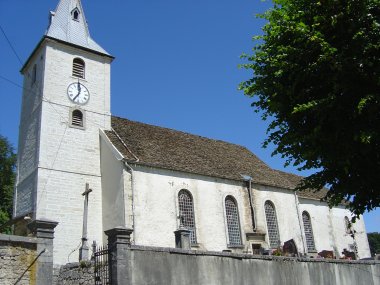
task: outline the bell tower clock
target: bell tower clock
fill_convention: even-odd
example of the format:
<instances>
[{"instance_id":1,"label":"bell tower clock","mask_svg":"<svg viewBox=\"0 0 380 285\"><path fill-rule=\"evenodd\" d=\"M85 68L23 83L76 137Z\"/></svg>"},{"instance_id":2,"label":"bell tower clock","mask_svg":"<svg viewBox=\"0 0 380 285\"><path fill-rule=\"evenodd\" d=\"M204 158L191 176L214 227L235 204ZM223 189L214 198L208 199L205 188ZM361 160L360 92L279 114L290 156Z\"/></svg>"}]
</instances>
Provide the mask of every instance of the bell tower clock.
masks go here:
<instances>
[{"instance_id":1,"label":"bell tower clock","mask_svg":"<svg viewBox=\"0 0 380 285\"><path fill-rule=\"evenodd\" d=\"M18 174L15 195L14 218L29 216L33 219L47 218L59 222L55 230L56 236L54 243L54 263L66 263L68 254L74 249L81 239L83 204L82 194L87 182L93 191L89 199L88 213L90 218L88 224L88 239L102 242L102 217L99 129L110 129L110 67L113 57L91 38L88 28L82 5L80 0L60 0L55 12L51 12L49 28L28 59L21 71L24 76L24 83L19 138ZM22 232L22 225L15 229ZM75 261L76 252L71 256Z\"/></svg>"}]
</instances>

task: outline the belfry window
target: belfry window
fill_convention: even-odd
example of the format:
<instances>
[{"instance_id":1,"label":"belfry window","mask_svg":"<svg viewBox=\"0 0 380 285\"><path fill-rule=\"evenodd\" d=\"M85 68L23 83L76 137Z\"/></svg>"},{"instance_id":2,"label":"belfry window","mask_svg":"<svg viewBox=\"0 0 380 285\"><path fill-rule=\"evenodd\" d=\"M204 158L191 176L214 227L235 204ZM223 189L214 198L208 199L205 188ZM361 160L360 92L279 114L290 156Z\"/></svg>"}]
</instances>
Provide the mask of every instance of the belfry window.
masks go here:
<instances>
[{"instance_id":1,"label":"belfry window","mask_svg":"<svg viewBox=\"0 0 380 285\"><path fill-rule=\"evenodd\" d=\"M306 244L308 252L313 251L315 251L315 245L314 240L313 233L310 216L308 213L309 212L304 211L302 214L303 223L304 227L305 236L306 240Z\"/></svg>"},{"instance_id":2,"label":"belfry window","mask_svg":"<svg viewBox=\"0 0 380 285\"><path fill-rule=\"evenodd\" d=\"M72 127L83 128L84 126L84 117L82 111L78 109L73 109L75 110L72 110L70 118L71 125Z\"/></svg>"},{"instance_id":3,"label":"belfry window","mask_svg":"<svg viewBox=\"0 0 380 285\"><path fill-rule=\"evenodd\" d=\"M194 213L193 200L191 195L189 191L183 189L178 193L179 212L180 226L182 226L186 228L191 231L190 234L190 240L191 244L195 244L197 243L196 234L195 222Z\"/></svg>"},{"instance_id":4,"label":"belfry window","mask_svg":"<svg viewBox=\"0 0 380 285\"><path fill-rule=\"evenodd\" d=\"M280 246L280 240L278 226L275 208L272 202L268 201L266 201L264 206L267 225L268 234L270 246L272 248L276 248Z\"/></svg>"},{"instance_id":5,"label":"belfry window","mask_svg":"<svg viewBox=\"0 0 380 285\"><path fill-rule=\"evenodd\" d=\"M71 13L72 17L73 20L78 21L79 21L79 18L80 12L78 8L74 8L76 9L73 9Z\"/></svg>"},{"instance_id":6,"label":"belfry window","mask_svg":"<svg viewBox=\"0 0 380 285\"><path fill-rule=\"evenodd\" d=\"M85 78L85 63L82 59L78 58L75 58L73 61L72 77L73 76L81 78Z\"/></svg>"},{"instance_id":7,"label":"belfry window","mask_svg":"<svg viewBox=\"0 0 380 285\"><path fill-rule=\"evenodd\" d=\"M235 200L232 196L227 196L225 200L225 209L227 224L228 235L229 245L232 246L238 246L242 245L241 236L240 224L238 210L237 204Z\"/></svg>"}]
</instances>

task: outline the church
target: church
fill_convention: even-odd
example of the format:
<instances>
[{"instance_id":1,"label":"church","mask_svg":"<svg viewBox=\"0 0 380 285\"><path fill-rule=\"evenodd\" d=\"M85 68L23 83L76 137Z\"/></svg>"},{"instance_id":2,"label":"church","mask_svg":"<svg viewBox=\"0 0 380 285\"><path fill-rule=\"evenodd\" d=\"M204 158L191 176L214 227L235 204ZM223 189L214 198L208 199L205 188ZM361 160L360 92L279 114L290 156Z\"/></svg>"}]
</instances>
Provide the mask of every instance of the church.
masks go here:
<instances>
[{"instance_id":1,"label":"church","mask_svg":"<svg viewBox=\"0 0 380 285\"><path fill-rule=\"evenodd\" d=\"M107 242L104 231L120 226L132 229L132 244L160 247L176 247L175 232L182 229L190 230L190 250L221 251L256 254L269 254L291 240L299 254L314 257L321 251L331 251L338 259L344 250L355 252L358 258L370 257L370 253L363 218L350 226L351 213L342 205L330 209L321 199L327 190L299 192L293 191L302 177L273 169L244 147L226 142L112 116L111 112L110 69L114 58L91 38L82 5L80 0L60 0L55 12L51 12L48 29L21 69L24 78L19 137L18 174L14 202L14 219L21 221L45 218L59 223L55 230L54 249L54 264L61 264L78 259L78 249L82 239L84 202L83 193L88 185L91 191L88 195L87 241L102 244ZM20 222L15 227L15 233L27 234L25 223Z\"/></svg>"}]
</instances>

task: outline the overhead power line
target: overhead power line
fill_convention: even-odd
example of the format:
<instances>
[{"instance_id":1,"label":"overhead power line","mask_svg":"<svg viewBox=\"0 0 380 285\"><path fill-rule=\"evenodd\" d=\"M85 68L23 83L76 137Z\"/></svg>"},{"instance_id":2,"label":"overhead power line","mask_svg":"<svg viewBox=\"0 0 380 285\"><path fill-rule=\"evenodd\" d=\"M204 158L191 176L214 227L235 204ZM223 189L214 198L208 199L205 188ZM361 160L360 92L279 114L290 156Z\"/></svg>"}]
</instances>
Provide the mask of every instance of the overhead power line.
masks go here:
<instances>
[{"instance_id":1,"label":"overhead power line","mask_svg":"<svg viewBox=\"0 0 380 285\"><path fill-rule=\"evenodd\" d=\"M19 61L22 67L23 63L21 59L17 53L14 47L9 39L6 34L4 30L0 24L0 29L2 32L5 38L13 52Z\"/></svg>"}]
</instances>

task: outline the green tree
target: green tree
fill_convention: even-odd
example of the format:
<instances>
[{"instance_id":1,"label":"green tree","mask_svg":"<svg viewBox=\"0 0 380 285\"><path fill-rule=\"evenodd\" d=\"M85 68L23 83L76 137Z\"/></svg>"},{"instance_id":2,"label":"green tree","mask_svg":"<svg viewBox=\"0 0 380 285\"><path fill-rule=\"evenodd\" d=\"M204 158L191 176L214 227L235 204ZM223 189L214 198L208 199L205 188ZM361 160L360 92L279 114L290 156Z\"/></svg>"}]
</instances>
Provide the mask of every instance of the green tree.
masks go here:
<instances>
[{"instance_id":1,"label":"green tree","mask_svg":"<svg viewBox=\"0 0 380 285\"><path fill-rule=\"evenodd\" d=\"M16 156L12 147L6 138L0 135L0 225L4 224L5 222L9 221L12 215L13 193L14 186L15 180L15 172Z\"/></svg>"},{"instance_id":2,"label":"green tree","mask_svg":"<svg viewBox=\"0 0 380 285\"><path fill-rule=\"evenodd\" d=\"M240 89L253 98L252 106L261 114L263 119L271 119L263 146L273 143L276 147L272 155L279 154L286 159L286 165L293 164L300 170L314 169L318 172L303 179L298 189L320 189L326 186L330 189L325 199L331 206L336 205L345 199L349 202L348 208L358 215L371 210L380 205L380 181L378 177L380 170L380 0L274 0L274 7L261 16L268 21L263 28L263 35L254 37L255 44L252 55L242 55L248 61L242 66L253 72L252 78L240 84Z\"/></svg>"},{"instance_id":3,"label":"green tree","mask_svg":"<svg viewBox=\"0 0 380 285\"><path fill-rule=\"evenodd\" d=\"M380 233L376 232L372 232L374 233L369 233L367 234L369 245L370 246L371 256L373 256L376 254L380 254Z\"/></svg>"}]
</instances>

